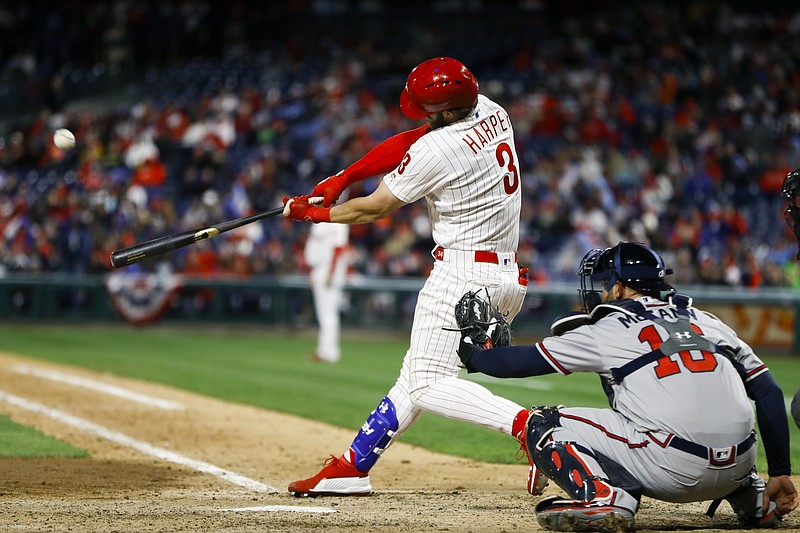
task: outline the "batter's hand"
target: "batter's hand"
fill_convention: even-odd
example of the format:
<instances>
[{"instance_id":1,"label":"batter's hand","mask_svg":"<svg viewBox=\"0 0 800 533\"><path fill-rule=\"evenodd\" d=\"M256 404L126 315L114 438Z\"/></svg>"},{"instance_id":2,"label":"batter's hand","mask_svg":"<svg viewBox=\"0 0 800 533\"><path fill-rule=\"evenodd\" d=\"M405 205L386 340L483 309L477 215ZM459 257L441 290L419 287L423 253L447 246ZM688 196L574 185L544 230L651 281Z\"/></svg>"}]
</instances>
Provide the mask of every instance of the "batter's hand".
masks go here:
<instances>
[{"instance_id":1,"label":"batter's hand","mask_svg":"<svg viewBox=\"0 0 800 533\"><path fill-rule=\"evenodd\" d=\"M312 194L308 194L306 195L302 195L294 197L293 196L293 200L306 202L313 205L320 205L323 201L323 197L319 196L316 196ZM284 198L284 202L287 200Z\"/></svg>"},{"instance_id":2,"label":"batter's hand","mask_svg":"<svg viewBox=\"0 0 800 533\"><path fill-rule=\"evenodd\" d=\"M769 505L770 501L775 502L777 513L781 515L787 514L797 508L798 504L798 493L791 480L787 474L782 476L770 476L766 484L763 508L765 512Z\"/></svg>"},{"instance_id":3,"label":"batter's hand","mask_svg":"<svg viewBox=\"0 0 800 533\"><path fill-rule=\"evenodd\" d=\"M323 207L329 207L335 203L341 195L344 190L350 185L348 178L346 178L342 170L338 174L329 177L323 180L314 187L310 196L323 198L322 203Z\"/></svg>"},{"instance_id":4,"label":"batter's hand","mask_svg":"<svg viewBox=\"0 0 800 533\"><path fill-rule=\"evenodd\" d=\"M284 205L283 216L294 220L317 223L322 222L330 222L330 209L317 207L312 205L303 197L290 198L286 197L283 199Z\"/></svg>"}]
</instances>

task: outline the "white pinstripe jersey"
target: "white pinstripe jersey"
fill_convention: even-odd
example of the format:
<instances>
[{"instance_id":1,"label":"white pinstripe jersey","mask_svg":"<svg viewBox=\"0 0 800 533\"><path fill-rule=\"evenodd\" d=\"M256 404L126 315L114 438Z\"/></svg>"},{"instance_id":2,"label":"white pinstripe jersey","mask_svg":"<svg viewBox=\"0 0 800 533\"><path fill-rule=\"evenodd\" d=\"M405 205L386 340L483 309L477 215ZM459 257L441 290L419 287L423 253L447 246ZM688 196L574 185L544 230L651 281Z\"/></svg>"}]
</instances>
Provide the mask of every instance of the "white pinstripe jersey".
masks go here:
<instances>
[{"instance_id":1,"label":"white pinstripe jersey","mask_svg":"<svg viewBox=\"0 0 800 533\"><path fill-rule=\"evenodd\" d=\"M425 197L432 226L432 237L437 244L447 249L516 252L518 243L521 201L519 160L516 153L513 130L507 113L501 106L479 94L476 110L464 119L429 132L412 145L397 168L383 178L393 195L403 202L410 203Z\"/></svg>"},{"instance_id":2,"label":"white pinstripe jersey","mask_svg":"<svg viewBox=\"0 0 800 533\"><path fill-rule=\"evenodd\" d=\"M732 329L715 317L696 308L689 307L691 328L714 344L728 346L736 351L734 360L739 370L724 356L696 350L681 352L648 364L625 377L621 384L613 385L614 408L631 420L640 431L659 430L712 446L728 445L743 440L754 427L755 420L753 410L744 388L740 371L748 381L767 371L767 367L754 353L749 345L739 338ZM576 371L590 371L609 377L611 368L617 368L657 347L670 338L670 334L654 321L620 310L599 319L596 323L578 327L559 336L547 337L535 345L544 358L562 375ZM672 323L676 321L675 306L653 298L644 297L636 299L657 316Z\"/></svg>"}]
</instances>

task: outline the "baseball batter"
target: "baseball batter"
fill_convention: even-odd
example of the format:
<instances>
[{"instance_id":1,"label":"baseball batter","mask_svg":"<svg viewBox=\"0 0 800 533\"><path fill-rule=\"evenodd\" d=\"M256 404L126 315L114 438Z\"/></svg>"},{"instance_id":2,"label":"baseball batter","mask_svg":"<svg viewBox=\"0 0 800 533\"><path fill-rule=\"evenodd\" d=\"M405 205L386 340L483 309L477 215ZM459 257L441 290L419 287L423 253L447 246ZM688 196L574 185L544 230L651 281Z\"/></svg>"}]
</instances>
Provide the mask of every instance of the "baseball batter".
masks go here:
<instances>
[{"instance_id":1,"label":"baseball batter","mask_svg":"<svg viewBox=\"0 0 800 533\"><path fill-rule=\"evenodd\" d=\"M708 512L712 515L720 499L727 499L744 526L767 528L798 505L798 494L790 479L789 432L782 391L754 351L719 319L692 306L690 298L676 294L664 277L670 273L657 253L643 244L622 242L611 248L588 252L579 269L584 314L569 315L553 323L552 335L531 346L481 349L466 335L458 352L468 370L500 377L524 377L552 373L597 372L612 409L537 407L527 426L527 444L538 475L550 479L569 494L567 498L548 498L537 504L537 518L542 526L557 530L603 531L632 528L641 495L670 502L715 500ZM769 480L765 483L754 469L757 453L755 426L756 418L767 456ZM756 417L749 400L755 400Z\"/></svg>"},{"instance_id":2,"label":"baseball batter","mask_svg":"<svg viewBox=\"0 0 800 533\"><path fill-rule=\"evenodd\" d=\"M315 311L319 328L316 351L312 356L312 360L333 363L338 362L341 356L340 337L340 310L344 294L343 289L347 272L347 253L349 230L347 225L323 223L311 226L304 250L304 259L310 269L309 280L312 289Z\"/></svg>"},{"instance_id":3,"label":"baseball batter","mask_svg":"<svg viewBox=\"0 0 800 533\"><path fill-rule=\"evenodd\" d=\"M434 267L418 297L408 349L395 384L369 416L347 451L340 457L333 456L316 476L289 484L289 491L297 496L342 495L364 495L373 491L367 474L387 448L426 411L524 438L524 424L529 412L517 404L497 396L478 384L457 378L460 364L456 351L460 340L452 310L464 291L487 290L493 304L511 320L519 312L526 292L527 280L522 277L516 261L521 201L521 178L511 122L505 109L479 93L477 80L461 62L451 58L435 58L420 64L411 72L400 99L401 110L411 119L426 119L427 125L390 140L389 148L379 146L357 165L360 177L366 173L362 167L376 168L377 161L393 160L394 166L372 194L327 208L354 179L347 170L320 183L310 195L286 200L284 215L295 220L355 224L373 222L418 199L426 199L435 244ZM322 208L307 202L312 196L325 196Z\"/></svg>"}]
</instances>

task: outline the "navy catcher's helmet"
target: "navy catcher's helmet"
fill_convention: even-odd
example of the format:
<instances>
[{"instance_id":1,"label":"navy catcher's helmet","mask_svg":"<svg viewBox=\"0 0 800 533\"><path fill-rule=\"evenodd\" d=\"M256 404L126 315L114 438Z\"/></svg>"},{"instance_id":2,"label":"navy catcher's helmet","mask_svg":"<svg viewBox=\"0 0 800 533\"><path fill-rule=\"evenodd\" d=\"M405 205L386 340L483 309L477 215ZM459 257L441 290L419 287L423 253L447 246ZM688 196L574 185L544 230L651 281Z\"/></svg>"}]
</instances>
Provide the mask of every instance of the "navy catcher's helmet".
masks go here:
<instances>
[{"instance_id":1,"label":"navy catcher's helmet","mask_svg":"<svg viewBox=\"0 0 800 533\"><path fill-rule=\"evenodd\" d=\"M796 203L796 197L800 190L800 169L796 169L785 177L782 188L782 192L788 203L784 211L784 217L786 221L792 229L796 239L800 242L800 208ZM800 260L800 248L797 255L797 259Z\"/></svg>"},{"instance_id":2,"label":"navy catcher's helmet","mask_svg":"<svg viewBox=\"0 0 800 533\"><path fill-rule=\"evenodd\" d=\"M604 249L594 249L588 252L582 260L577 274L581 277L581 287L579 293L584 311L589 312L602 301L602 290L609 291L618 282L645 295L663 299L675 292L674 288L665 281L665 276L673 273L672 269L666 268L660 255L646 245L639 243L622 241L613 247Z\"/></svg>"}]
</instances>

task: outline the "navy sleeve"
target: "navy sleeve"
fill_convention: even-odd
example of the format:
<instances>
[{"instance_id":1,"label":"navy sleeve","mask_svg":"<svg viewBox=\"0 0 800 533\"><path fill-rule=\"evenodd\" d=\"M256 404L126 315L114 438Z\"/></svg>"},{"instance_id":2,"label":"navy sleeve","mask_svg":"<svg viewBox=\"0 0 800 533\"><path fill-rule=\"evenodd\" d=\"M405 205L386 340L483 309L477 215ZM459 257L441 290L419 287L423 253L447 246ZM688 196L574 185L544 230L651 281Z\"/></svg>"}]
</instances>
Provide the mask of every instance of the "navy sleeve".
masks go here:
<instances>
[{"instance_id":1,"label":"navy sleeve","mask_svg":"<svg viewBox=\"0 0 800 533\"><path fill-rule=\"evenodd\" d=\"M755 401L757 421L767 460L769 476L791 475L789 426L782 391L768 371L745 383L749 397Z\"/></svg>"},{"instance_id":2,"label":"navy sleeve","mask_svg":"<svg viewBox=\"0 0 800 533\"><path fill-rule=\"evenodd\" d=\"M492 376L502 378L519 378L554 373L553 367L545 360L534 346L511 346L488 349L473 348L473 352L468 362L467 369L471 372L480 372Z\"/></svg>"}]
</instances>

